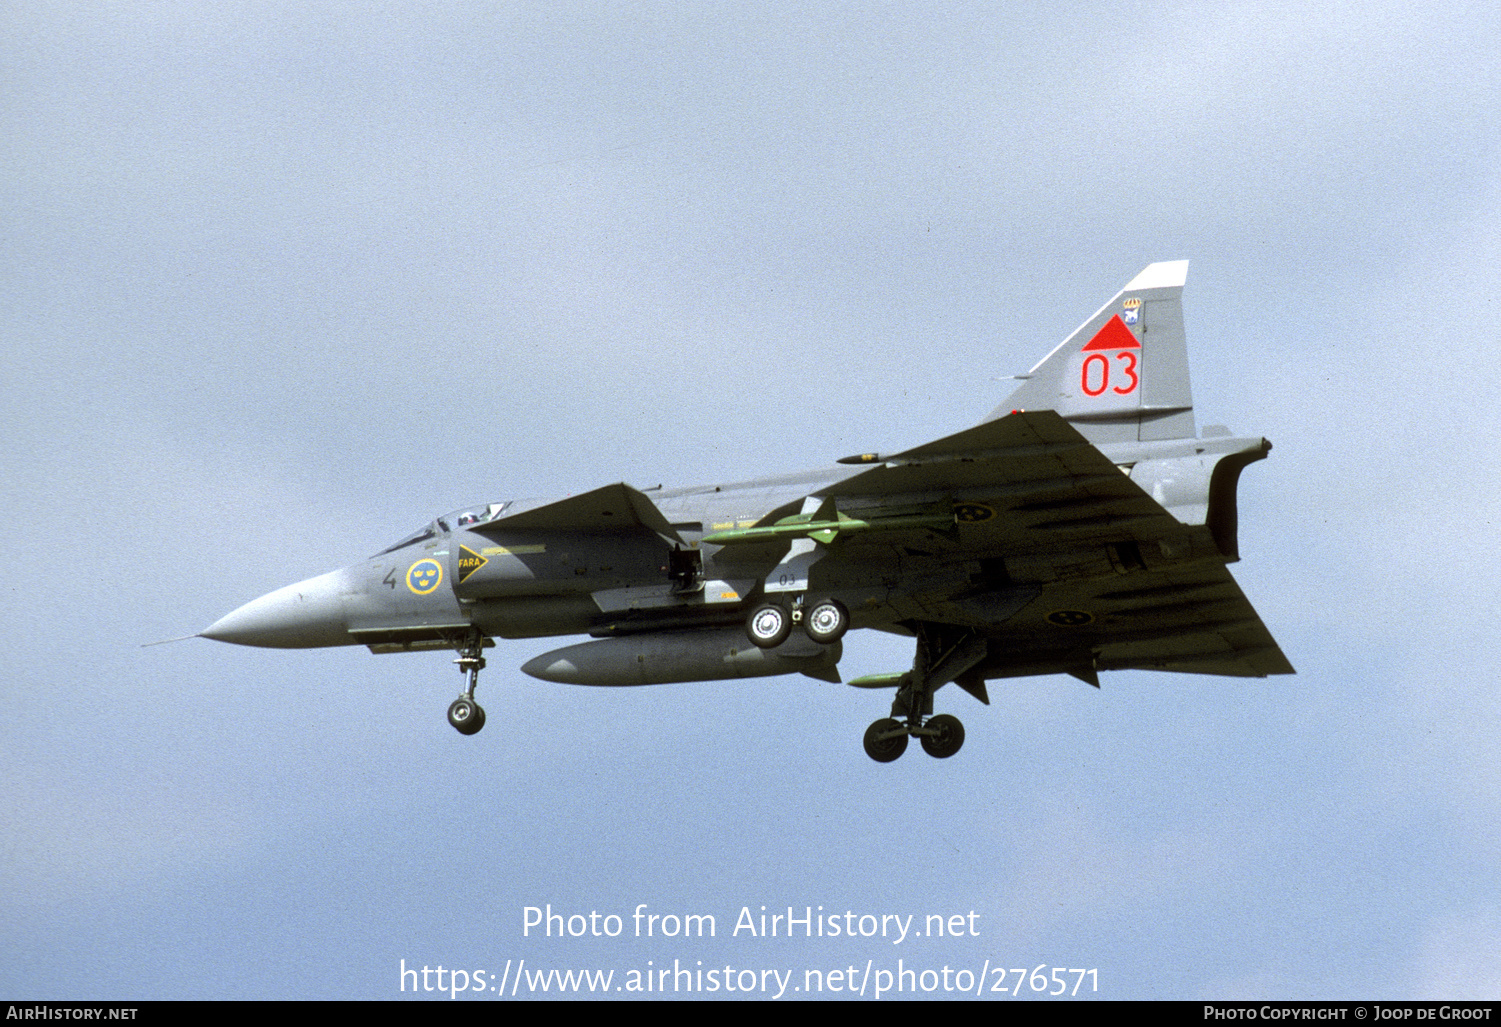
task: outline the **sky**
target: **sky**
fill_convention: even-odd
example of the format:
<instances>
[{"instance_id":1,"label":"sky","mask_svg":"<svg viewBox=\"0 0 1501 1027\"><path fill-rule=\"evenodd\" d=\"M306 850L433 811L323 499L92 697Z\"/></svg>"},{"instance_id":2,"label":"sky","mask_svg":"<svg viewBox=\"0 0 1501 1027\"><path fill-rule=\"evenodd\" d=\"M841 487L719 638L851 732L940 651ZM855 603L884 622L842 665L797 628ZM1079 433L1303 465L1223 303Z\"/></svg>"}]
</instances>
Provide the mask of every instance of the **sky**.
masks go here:
<instances>
[{"instance_id":1,"label":"sky","mask_svg":"<svg viewBox=\"0 0 1501 1027\"><path fill-rule=\"evenodd\" d=\"M1495 323L1501 278L1501 15L1483 3L366 3L42 3L0 8L0 506L9 579L0 589L0 997L20 1000L243 998L494 1000L565 969L613 973L607 997L776 998L819 973L825 998L1011 999L1025 969L1059 967L1077 996L1116 999L1501 998L1501 706L1494 675L1501 626ZM1275 449L1241 476L1239 583L1299 673L1263 681L1138 672L991 682L988 708L952 688L937 697L968 729L960 755L872 763L859 742L890 696L796 677L625 689L580 688L528 679L519 664L576 638L499 642L479 683L487 729L463 739L443 719L462 682L447 654L256 650L179 637L280 586L361 560L449 509L504 499L563 496L611 483L686 485L813 468L855 451L900 451L976 424L1024 372L1151 261L1191 260L1184 302L1198 422L1272 439ZM845 639L844 678L907 669L911 642L861 631ZM686 916L714 916L714 937L682 936ZM761 909L800 921L764 937Z\"/></svg>"}]
</instances>

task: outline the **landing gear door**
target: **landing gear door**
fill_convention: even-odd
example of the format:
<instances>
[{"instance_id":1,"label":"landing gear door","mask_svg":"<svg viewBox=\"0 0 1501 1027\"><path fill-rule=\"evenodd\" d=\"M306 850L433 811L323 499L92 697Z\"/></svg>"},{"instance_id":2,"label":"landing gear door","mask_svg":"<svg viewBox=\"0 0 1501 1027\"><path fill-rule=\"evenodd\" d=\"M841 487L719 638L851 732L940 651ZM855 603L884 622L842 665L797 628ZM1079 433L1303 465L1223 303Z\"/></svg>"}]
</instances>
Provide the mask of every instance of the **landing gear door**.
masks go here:
<instances>
[{"instance_id":1,"label":"landing gear door","mask_svg":"<svg viewBox=\"0 0 1501 1027\"><path fill-rule=\"evenodd\" d=\"M698 549L685 549L676 545L668 554L668 577L673 582L673 593L685 594L702 591L704 586L703 578L702 555Z\"/></svg>"}]
</instances>

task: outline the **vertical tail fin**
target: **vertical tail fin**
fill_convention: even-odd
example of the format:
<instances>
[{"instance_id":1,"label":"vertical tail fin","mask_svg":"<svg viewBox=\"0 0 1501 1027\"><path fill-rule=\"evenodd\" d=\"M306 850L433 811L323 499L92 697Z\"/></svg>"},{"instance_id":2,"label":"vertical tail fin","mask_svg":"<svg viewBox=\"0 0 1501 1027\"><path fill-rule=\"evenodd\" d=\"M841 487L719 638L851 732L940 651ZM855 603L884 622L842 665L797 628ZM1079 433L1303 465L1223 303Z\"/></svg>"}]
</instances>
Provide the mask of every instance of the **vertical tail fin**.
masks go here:
<instances>
[{"instance_id":1,"label":"vertical tail fin","mask_svg":"<svg viewBox=\"0 0 1501 1027\"><path fill-rule=\"evenodd\" d=\"M986 419L990 421L1016 410L1054 409L1094 444L1191 438L1196 437L1181 301L1189 261L1153 263L1023 377L1022 385Z\"/></svg>"}]
</instances>

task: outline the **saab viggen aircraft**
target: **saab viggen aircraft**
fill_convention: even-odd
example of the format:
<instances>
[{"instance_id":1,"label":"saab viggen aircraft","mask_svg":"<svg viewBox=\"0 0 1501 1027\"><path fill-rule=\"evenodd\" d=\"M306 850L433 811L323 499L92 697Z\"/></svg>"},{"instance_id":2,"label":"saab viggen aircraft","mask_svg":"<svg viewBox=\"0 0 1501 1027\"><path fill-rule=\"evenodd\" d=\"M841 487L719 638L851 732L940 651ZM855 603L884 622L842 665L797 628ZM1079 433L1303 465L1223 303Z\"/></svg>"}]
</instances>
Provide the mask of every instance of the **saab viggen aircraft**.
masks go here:
<instances>
[{"instance_id":1,"label":"saab viggen aircraft","mask_svg":"<svg viewBox=\"0 0 1501 1027\"><path fill-rule=\"evenodd\" d=\"M933 757L951 757L964 742L963 724L951 714L933 715L935 693L948 683L988 704L986 680L1062 672L1098 687L1101 672L1138 669L1249 677L1294 673L1292 667L1226 568L1237 559L1237 486L1243 467L1266 456L1271 443L1216 427L1196 431L1181 304L1187 261L1152 264L1033 368L1006 401L975 427L899 452L850 456L825 469L742 482L641 490L619 482L559 501L505 500L448 513L363 562L276 590L235 610L198 634L222 642L282 648L364 645L377 653L453 649L467 685L447 711L451 726L469 736L486 723L474 691L492 640L588 634L595 639L554 650L521 665L527 675L571 685L626 686L792 674L838 683L842 636L850 629L873 629L911 637L916 650L910 671L853 679L855 687L896 690L889 717L875 721L863 736L866 753L881 763L899 758L914 735Z\"/></svg>"}]
</instances>

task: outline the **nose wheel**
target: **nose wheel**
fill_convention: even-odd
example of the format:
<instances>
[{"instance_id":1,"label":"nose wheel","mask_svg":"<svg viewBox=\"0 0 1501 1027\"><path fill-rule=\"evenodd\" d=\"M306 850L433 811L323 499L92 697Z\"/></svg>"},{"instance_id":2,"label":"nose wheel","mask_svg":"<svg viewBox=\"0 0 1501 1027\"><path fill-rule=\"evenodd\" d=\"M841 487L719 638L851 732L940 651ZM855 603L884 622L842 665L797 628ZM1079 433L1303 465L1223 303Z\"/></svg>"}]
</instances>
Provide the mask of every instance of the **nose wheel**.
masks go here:
<instances>
[{"instance_id":1,"label":"nose wheel","mask_svg":"<svg viewBox=\"0 0 1501 1027\"><path fill-rule=\"evenodd\" d=\"M450 705L447 715L449 723L463 735L472 735L482 729L485 723L485 712L471 697L461 696Z\"/></svg>"},{"instance_id":2,"label":"nose wheel","mask_svg":"<svg viewBox=\"0 0 1501 1027\"><path fill-rule=\"evenodd\" d=\"M447 713L448 722L460 733L467 736L475 734L483 728L486 720L485 713L474 697L479 672L487 665L483 655L484 637L475 632L466 642L455 662L461 671L467 675L466 689L450 706Z\"/></svg>"}]
</instances>

